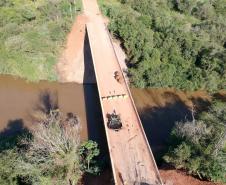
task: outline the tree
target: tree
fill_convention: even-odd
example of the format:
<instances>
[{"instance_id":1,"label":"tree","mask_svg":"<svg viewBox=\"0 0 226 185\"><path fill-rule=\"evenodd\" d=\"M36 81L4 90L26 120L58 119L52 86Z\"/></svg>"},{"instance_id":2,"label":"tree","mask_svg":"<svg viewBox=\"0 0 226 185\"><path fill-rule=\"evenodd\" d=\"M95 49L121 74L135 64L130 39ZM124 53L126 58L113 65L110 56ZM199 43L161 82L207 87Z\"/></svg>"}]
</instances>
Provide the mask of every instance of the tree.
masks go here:
<instances>
[{"instance_id":1,"label":"tree","mask_svg":"<svg viewBox=\"0 0 226 185\"><path fill-rule=\"evenodd\" d=\"M225 157L226 153L226 108L224 102L213 102L213 103L209 110L198 115L196 119L189 121L177 123L175 127L172 132L170 147L169 151L164 157L165 161L171 164L175 167L181 169L185 169L191 174L198 175L201 179L205 178L214 181L220 181L225 182L226 168L225 169L226 159Z\"/></svg>"},{"instance_id":2,"label":"tree","mask_svg":"<svg viewBox=\"0 0 226 185\"><path fill-rule=\"evenodd\" d=\"M38 122L36 127L32 131L33 136L32 140L24 140L24 144L26 144L28 148L25 154L25 158L27 159L30 164L35 164L35 168L40 169L40 173L44 174L48 174L54 176L59 182L64 180L72 185L77 183L80 178L82 173L79 166L80 164L78 149L80 142L80 124L76 117L71 117L65 120L61 114L58 110L52 110L49 114L44 117Z\"/></svg>"},{"instance_id":3,"label":"tree","mask_svg":"<svg viewBox=\"0 0 226 185\"><path fill-rule=\"evenodd\" d=\"M174 5L178 11L180 11L187 14L191 14L192 11L195 6L196 6L197 2L196 0L176 0L172 3L174 3Z\"/></svg>"},{"instance_id":4,"label":"tree","mask_svg":"<svg viewBox=\"0 0 226 185\"><path fill-rule=\"evenodd\" d=\"M79 152L81 163L81 169L86 172L93 174L98 174L100 172L100 168L95 159L99 154L100 152L98 148L98 146L96 142L92 141L88 141L81 144L79 148Z\"/></svg>"},{"instance_id":5,"label":"tree","mask_svg":"<svg viewBox=\"0 0 226 185\"><path fill-rule=\"evenodd\" d=\"M95 174L99 172L99 169L97 165L96 158L99 154L99 150L96 142L90 141L81 144L80 139L80 124L78 119L75 115L71 114L66 117L65 118L59 110L51 110L45 113L41 112L36 112L35 117L36 125L30 132L30 134L23 134L20 138L16 137L15 140L8 140L6 139L0 142L0 184L6 185L8 184L17 185L21 184L28 185L37 185L35 184L46 185L56 184L65 185L75 185L81 178L83 173L88 172Z\"/></svg>"}]
</instances>

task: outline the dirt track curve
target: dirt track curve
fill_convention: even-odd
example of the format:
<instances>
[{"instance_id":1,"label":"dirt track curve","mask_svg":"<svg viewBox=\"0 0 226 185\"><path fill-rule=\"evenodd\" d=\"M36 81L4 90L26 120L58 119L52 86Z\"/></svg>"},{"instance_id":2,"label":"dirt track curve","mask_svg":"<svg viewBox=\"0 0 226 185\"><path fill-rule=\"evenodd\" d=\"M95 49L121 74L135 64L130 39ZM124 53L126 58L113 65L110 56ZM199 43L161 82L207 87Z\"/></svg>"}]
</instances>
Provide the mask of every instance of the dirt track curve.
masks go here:
<instances>
[{"instance_id":1,"label":"dirt track curve","mask_svg":"<svg viewBox=\"0 0 226 185\"><path fill-rule=\"evenodd\" d=\"M153 156L149 145L145 135L131 95L124 77L122 83L117 82L114 77L114 72L118 71L122 72L112 44L110 36L106 27L99 9L96 0L83 0L84 13L88 17L88 21L86 25L93 60L100 99L109 149L114 177L116 185L149 184L147 185L161 184L160 176ZM108 128L106 115L113 112L114 109L118 115L120 114L123 125L122 129L117 132ZM121 95L124 94L128 97L124 98L117 95ZM113 98L105 98L107 97L115 97Z\"/></svg>"}]
</instances>

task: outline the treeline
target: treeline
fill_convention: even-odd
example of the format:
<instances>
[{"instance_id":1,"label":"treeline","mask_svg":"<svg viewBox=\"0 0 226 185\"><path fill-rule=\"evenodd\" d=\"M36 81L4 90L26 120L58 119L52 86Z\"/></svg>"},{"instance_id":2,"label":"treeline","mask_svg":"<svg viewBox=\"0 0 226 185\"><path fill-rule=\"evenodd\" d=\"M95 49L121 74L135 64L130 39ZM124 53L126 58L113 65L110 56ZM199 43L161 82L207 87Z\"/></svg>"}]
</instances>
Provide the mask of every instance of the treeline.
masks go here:
<instances>
[{"instance_id":1,"label":"treeline","mask_svg":"<svg viewBox=\"0 0 226 185\"><path fill-rule=\"evenodd\" d=\"M132 84L137 87L174 87L180 89L192 90L203 89L210 91L214 91L226 88L226 8L226 0L209 0L205 1L197 0L188 1L184 0L122 0L120 1L101 1L103 11L110 19L109 28L115 37L120 39L128 57L128 61L129 73Z\"/></svg>"},{"instance_id":2,"label":"treeline","mask_svg":"<svg viewBox=\"0 0 226 185\"><path fill-rule=\"evenodd\" d=\"M56 80L57 78L54 68L54 66L59 56L60 51L64 43L67 34L70 30L74 17L81 7L80 1L54 0L49 1L37 0L1 0L0 3L0 74L9 74L28 79L30 81L37 81L42 79L51 80Z\"/></svg>"}]
</instances>

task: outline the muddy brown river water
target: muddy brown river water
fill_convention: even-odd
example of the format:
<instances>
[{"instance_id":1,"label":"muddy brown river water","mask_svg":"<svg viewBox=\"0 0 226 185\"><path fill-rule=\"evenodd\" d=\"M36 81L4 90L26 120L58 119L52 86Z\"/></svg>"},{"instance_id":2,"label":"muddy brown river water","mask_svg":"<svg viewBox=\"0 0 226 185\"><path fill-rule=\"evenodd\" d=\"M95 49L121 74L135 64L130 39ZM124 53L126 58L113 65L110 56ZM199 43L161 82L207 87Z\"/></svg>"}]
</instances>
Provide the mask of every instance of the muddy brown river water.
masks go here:
<instances>
[{"instance_id":1,"label":"muddy brown river water","mask_svg":"<svg viewBox=\"0 0 226 185\"><path fill-rule=\"evenodd\" d=\"M101 152L101 156L104 156L103 160L108 161L108 153L106 139L100 106L98 96L97 86L93 84L85 84L85 85L73 83L62 83L42 81L38 83L29 83L22 79L17 79L11 76L4 75L0 75L0 136L8 136L32 127L34 123L32 119L35 111L40 110L59 108L64 115L72 113L78 116L82 127L81 134L81 139L84 140L91 139L98 142ZM112 184L112 178L110 168L106 167L107 168L101 176L102 177L89 177L85 178L85 184L100 185L100 181L103 185Z\"/></svg>"},{"instance_id":2,"label":"muddy brown river water","mask_svg":"<svg viewBox=\"0 0 226 185\"><path fill-rule=\"evenodd\" d=\"M41 109L59 108L63 113L65 115L69 113L77 114L82 126L81 137L84 140L89 138L96 139L95 137L98 137L98 129L101 130L102 128L102 121L96 85L84 85L73 83L61 83L42 81L38 83L29 83L24 80L15 78L5 75L7 76L0 76L0 135L7 135L12 134L25 128L29 129L32 125L32 116L36 110ZM89 122L91 124L86 124Z\"/></svg>"}]
</instances>

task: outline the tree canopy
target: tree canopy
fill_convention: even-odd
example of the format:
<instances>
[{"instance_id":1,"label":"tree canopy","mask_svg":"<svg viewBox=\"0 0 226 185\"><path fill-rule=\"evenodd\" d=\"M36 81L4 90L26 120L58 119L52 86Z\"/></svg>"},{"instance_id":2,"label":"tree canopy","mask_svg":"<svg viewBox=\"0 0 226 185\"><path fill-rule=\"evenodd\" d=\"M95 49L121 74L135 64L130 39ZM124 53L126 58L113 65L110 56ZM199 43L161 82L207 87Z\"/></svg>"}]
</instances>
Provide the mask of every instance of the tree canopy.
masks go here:
<instances>
[{"instance_id":1,"label":"tree canopy","mask_svg":"<svg viewBox=\"0 0 226 185\"><path fill-rule=\"evenodd\" d=\"M122 1L101 2L103 12L110 18L109 28L115 37L120 39L128 57L128 61L129 73L132 84L137 87L174 87L180 89L192 90L203 89L210 91L214 91L226 88L226 18L226 0L206 0L208 1L196 0L189 1L187 0L120 0Z\"/></svg>"},{"instance_id":2,"label":"tree canopy","mask_svg":"<svg viewBox=\"0 0 226 185\"><path fill-rule=\"evenodd\" d=\"M225 103L215 101L211 106L208 111L202 113L196 116L196 118L191 121L181 122L177 123L175 127L172 132L171 138L169 143L170 147L168 153L164 157L165 161L171 164L175 167L179 169L185 169L191 174L196 175L201 179L205 178L209 180L226 182L225 180L226 170L226 110Z\"/></svg>"}]
</instances>

